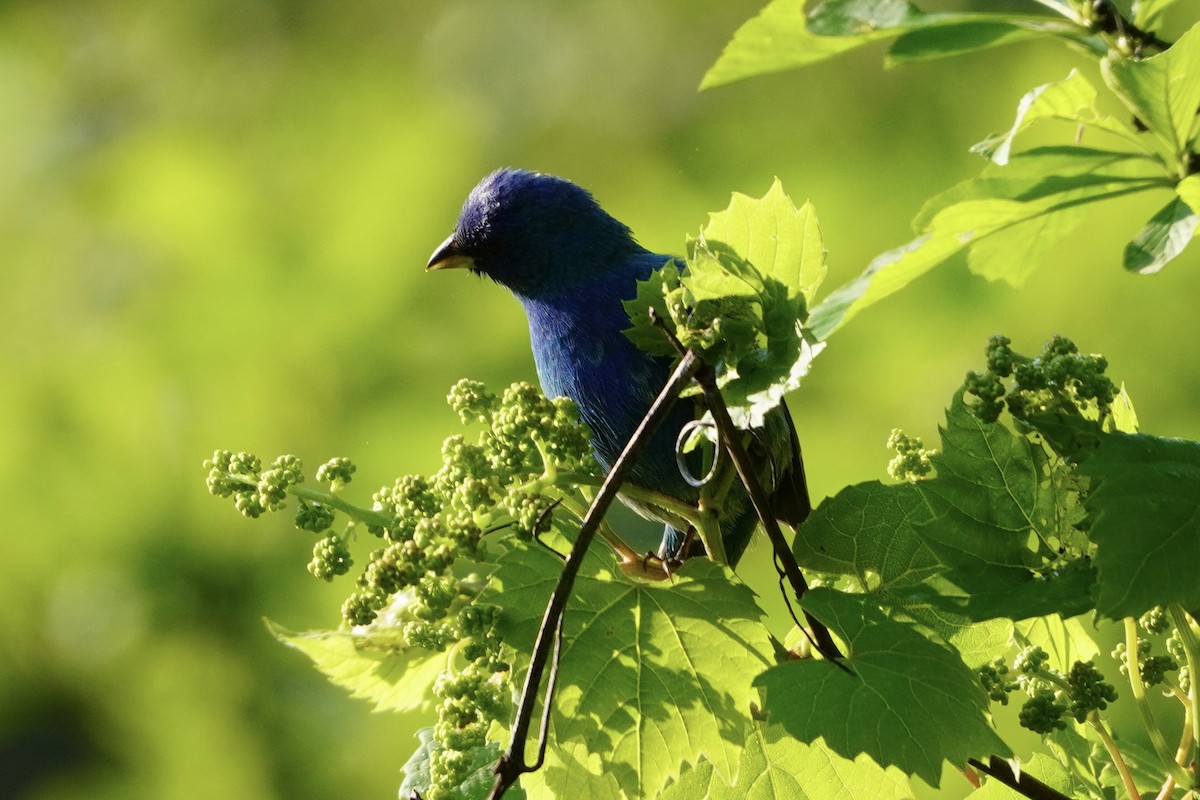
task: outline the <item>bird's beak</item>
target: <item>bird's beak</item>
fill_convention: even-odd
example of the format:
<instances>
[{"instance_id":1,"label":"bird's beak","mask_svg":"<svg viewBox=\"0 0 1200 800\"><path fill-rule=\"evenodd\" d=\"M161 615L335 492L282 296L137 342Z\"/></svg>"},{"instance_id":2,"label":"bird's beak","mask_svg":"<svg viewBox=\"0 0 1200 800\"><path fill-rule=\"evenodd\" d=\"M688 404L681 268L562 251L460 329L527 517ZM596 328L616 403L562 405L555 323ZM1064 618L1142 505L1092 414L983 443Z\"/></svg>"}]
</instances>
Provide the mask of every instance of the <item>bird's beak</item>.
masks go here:
<instances>
[{"instance_id":1,"label":"bird's beak","mask_svg":"<svg viewBox=\"0 0 1200 800\"><path fill-rule=\"evenodd\" d=\"M471 269L476 266L474 259L462 252L458 244L452 235L443 242L431 256L426 267L427 271L464 268Z\"/></svg>"}]
</instances>

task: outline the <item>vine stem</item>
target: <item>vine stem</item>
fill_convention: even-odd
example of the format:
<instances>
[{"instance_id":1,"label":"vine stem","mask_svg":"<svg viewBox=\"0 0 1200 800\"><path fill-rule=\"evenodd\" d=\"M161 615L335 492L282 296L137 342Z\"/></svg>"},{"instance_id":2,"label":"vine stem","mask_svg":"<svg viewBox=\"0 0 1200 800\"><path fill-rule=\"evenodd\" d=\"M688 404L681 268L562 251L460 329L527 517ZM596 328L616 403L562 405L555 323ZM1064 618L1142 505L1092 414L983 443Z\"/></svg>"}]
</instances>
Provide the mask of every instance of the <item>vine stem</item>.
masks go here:
<instances>
[{"instance_id":1,"label":"vine stem","mask_svg":"<svg viewBox=\"0 0 1200 800\"><path fill-rule=\"evenodd\" d=\"M1192 784L1192 776L1177 763L1169 750L1164 736L1154 717L1141 677L1138 661L1138 644L1137 623L1133 618L1128 617L1123 620L1125 636L1127 674L1136 705L1141 715L1147 735L1159 760L1169 775L1173 776L1179 785L1188 786Z\"/></svg>"},{"instance_id":2,"label":"vine stem","mask_svg":"<svg viewBox=\"0 0 1200 800\"><path fill-rule=\"evenodd\" d=\"M524 774L539 768L545 755L552 690L557 678L558 659L554 657L545 700L538 747L539 755L534 764L528 764L525 757L528 734L546 666L551 660L551 650L558 651L562 624L567 602L588 547L594 538L603 516L613 501L649 437L665 418L702 363L695 354L688 354L681 361L637 428L605 479L582 522L580 531L549 600L537 637L511 732L511 744L495 766L496 779L488 799L497 800Z\"/></svg>"},{"instance_id":3,"label":"vine stem","mask_svg":"<svg viewBox=\"0 0 1200 800\"><path fill-rule=\"evenodd\" d=\"M330 493L300 485L292 485L288 487L288 493L300 499L315 503L319 503L343 512L353 519L371 526L385 527L393 522L391 518L377 512L354 505Z\"/></svg>"},{"instance_id":4,"label":"vine stem","mask_svg":"<svg viewBox=\"0 0 1200 800\"><path fill-rule=\"evenodd\" d=\"M1099 718L1097 713L1093 711L1089 716L1088 722L1101 739L1102 743L1119 775L1131 800L1140 800L1140 795L1130 770L1125 760L1115 742Z\"/></svg>"},{"instance_id":5,"label":"vine stem","mask_svg":"<svg viewBox=\"0 0 1200 800\"><path fill-rule=\"evenodd\" d=\"M781 530L766 494L742 442L741 431L734 425L722 396L716 384L715 375L710 365L702 364L696 375L696 381L703 391L706 403L716 425L719 437L730 457L771 542L777 559L782 565L796 598L800 600L809 587ZM844 657L825 625L804 609L804 614L812 632L813 644L823 656L844 670L850 671L840 660Z\"/></svg>"},{"instance_id":6,"label":"vine stem","mask_svg":"<svg viewBox=\"0 0 1200 800\"><path fill-rule=\"evenodd\" d=\"M1187 696L1189 704L1186 715L1190 717L1191 732L1190 757L1191 768L1193 788L1200 787L1200 639L1192 626L1190 617L1177 602L1166 606L1182 644L1190 677L1190 686Z\"/></svg>"}]
</instances>

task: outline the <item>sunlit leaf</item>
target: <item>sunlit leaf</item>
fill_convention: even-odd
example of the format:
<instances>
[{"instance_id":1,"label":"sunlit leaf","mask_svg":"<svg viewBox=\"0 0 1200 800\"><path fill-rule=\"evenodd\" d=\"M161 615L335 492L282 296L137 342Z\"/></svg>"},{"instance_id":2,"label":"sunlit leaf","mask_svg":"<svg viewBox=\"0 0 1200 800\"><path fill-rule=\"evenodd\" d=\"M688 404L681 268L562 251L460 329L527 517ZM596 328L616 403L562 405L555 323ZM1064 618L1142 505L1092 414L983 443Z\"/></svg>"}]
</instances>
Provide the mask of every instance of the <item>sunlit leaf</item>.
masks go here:
<instances>
[{"instance_id":1,"label":"sunlit leaf","mask_svg":"<svg viewBox=\"0 0 1200 800\"><path fill-rule=\"evenodd\" d=\"M292 632L268 620L266 624L270 632L283 643L305 654L331 682L350 691L352 696L373 702L377 710L405 711L430 708L433 702L432 685L448 662L448 654L430 651L408 645L397 629L374 630L368 627L360 633L347 630Z\"/></svg>"},{"instance_id":2,"label":"sunlit leaf","mask_svg":"<svg viewBox=\"0 0 1200 800\"><path fill-rule=\"evenodd\" d=\"M969 758L1010 753L984 717L988 702L974 673L966 667L953 650L929 640L908 626L889 619L866 598L817 587L804 595L803 607L830 628L847 647L846 672L824 661L801 660L784 663L768 670L754 682L765 690L765 708L769 719L806 743L822 737L831 750L851 759L867 753L879 765L896 767L937 786L945 763L962 766Z\"/></svg>"},{"instance_id":3,"label":"sunlit leaf","mask_svg":"<svg viewBox=\"0 0 1200 800\"><path fill-rule=\"evenodd\" d=\"M1196 233L1198 218L1197 214L1181 197L1175 197L1151 217L1144 227L1125 248L1124 265L1126 269L1144 274L1151 274L1158 271L1183 251Z\"/></svg>"},{"instance_id":4,"label":"sunlit leaf","mask_svg":"<svg viewBox=\"0 0 1200 800\"><path fill-rule=\"evenodd\" d=\"M1019 103L1014 124L1006 133L988 139L974 146L971 152L978 152L998 164L1007 164L1014 138L1034 122L1044 119L1056 119L1094 127L1122 137L1141 149L1141 144L1137 134L1131 127L1116 119L1100 115L1095 108L1096 90L1078 71L1073 70L1065 79L1036 87L1024 95Z\"/></svg>"},{"instance_id":5,"label":"sunlit leaf","mask_svg":"<svg viewBox=\"0 0 1200 800\"><path fill-rule=\"evenodd\" d=\"M888 55L889 64L947 56L1047 35L1067 39L1102 54L1106 48L1094 37L1083 35L1079 26L1065 23L1058 17L1019 14L965 13L926 13L907 0L828 0L815 6L807 16L801 0L772 0L761 12L738 29L716 63L703 78L701 89L710 88L749 77L809 65L879 40L901 36Z\"/></svg>"},{"instance_id":6,"label":"sunlit leaf","mask_svg":"<svg viewBox=\"0 0 1200 800\"><path fill-rule=\"evenodd\" d=\"M1196 114L1200 101L1200 24L1196 24L1174 43L1169 50L1147 59L1135 60L1113 52L1101 62L1102 74L1110 87L1134 114L1168 145L1170 154L1177 159L1185 159L1196 123Z\"/></svg>"},{"instance_id":7,"label":"sunlit leaf","mask_svg":"<svg viewBox=\"0 0 1200 800\"><path fill-rule=\"evenodd\" d=\"M832 752L821 738L810 744L790 737L777 725L766 725L755 722L747 727L744 748L734 784L723 781L708 762L701 762L683 773L679 780L659 795L658 800L856 800L865 796L882 800L900 800L911 796L907 780L894 769L884 770L864 755L851 760Z\"/></svg>"},{"instance_id":8,"label":"sunlit leaf","mask_svg":"<svg viewBox=\"0 0 1200 800\"><path fill-rule=\"evenodd\" d=\"M617 785L634 797L651 796L679 771L684 763L706 758L724 780L732 781L741 757L744 731L756 693L751 687L752 678L773 661L774 652L752 592L729 571L705 559L691 559L668 581L652 583L633 582L612 566L607 556L589 556L577 580L564 622L562 654L550 734L553 742L544 767L526 786L542 784L557 797L615 798ZM501 602L503 610L498 625L505 642L528 653L563 562L540 548L517 548L503 557L480 602Z\"/></svg>"},{"instance_id":9,"label":"sunlit leaf","mask_svg":"<svg viewBox=\"0 0 1200 800\"><path fill-rule=\"evenodd\" d=\"M1054 243L1078 226L1089 204L1169 185L1151 162L1131 154L1076 147L1041 148L1013 156L1007 166L991 165L980 177L960 184L928 201L913 223L921 233L908 243L876 257L861 275L827 295L810 313L809 328L818 339L824 339L864 309L892 294L954 255L968 249L971 269L986 277L1020 285Z\"/></svg>"},{"instance_id":10,"label":"sunlit leaf","mask_svg":"<svg viewBox=\"0 0 1200 800\"><path fill-rule=\"evenodd\" d=\"M930 512L919 490L911 484L887 486L876 481L848 487L820 503L803 525L793 544L794 553L800 565L819 571L855 575L863 586L875 591L887 592L906 585L918 584L939 570L940 565L914 527L928 521Z\"/></svg>"}]
</instances>

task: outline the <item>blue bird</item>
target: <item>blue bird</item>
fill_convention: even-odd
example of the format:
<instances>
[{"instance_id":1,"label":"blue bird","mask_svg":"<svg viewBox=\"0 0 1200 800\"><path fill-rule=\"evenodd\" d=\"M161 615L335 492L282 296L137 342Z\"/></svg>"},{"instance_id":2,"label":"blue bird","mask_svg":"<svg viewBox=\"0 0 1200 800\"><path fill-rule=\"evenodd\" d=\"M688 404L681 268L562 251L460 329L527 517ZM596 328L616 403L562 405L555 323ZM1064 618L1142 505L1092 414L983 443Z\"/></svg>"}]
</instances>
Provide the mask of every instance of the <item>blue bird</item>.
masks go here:
<instances>
[{"instance_id":1,"label":"blue bird","mask_svg":"<svg viewBox=\"0 0 1200 800\"><path fill-rule=\"evenodd\" d=\"M528 321L534 358L543 394L572 398L592 433L592 446L597 459L606 472L611 467L674 368L671 360L642 353L622 332L631 325L622 303L636 295L636 283L675 259L650 252L635 241L629 228L605 212L587 191L564 179L525 170L500 169L484 178L468 195L452 235L432 254L426 269L465 268L507 287L524 308ZM787 409L781 406L769 415L765 426L747 443L779 519L795 526L807 516L810 506L797 437ZM681 429L698 415L696 403L682 400L644 449L628 478L631 484L694 505L700 494L680 473L675 445ZM736 564L750 540L758 518L739 482L727 495L721 518L722 537L730 564ZM648 519L666 523L660 557L673 560L696 552L681 553L686 523L658 506L622 496L623 502Z\"/></svg>"}]
</instances>

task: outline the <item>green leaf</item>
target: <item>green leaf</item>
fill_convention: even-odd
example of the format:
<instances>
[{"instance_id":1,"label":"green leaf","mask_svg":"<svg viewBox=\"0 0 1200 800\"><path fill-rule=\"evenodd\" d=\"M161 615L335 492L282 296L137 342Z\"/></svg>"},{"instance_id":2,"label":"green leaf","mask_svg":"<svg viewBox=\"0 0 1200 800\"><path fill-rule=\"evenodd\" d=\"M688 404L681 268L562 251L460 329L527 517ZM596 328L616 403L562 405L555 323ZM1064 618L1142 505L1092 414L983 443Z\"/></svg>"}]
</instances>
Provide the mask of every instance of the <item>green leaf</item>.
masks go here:
<instances>
[{"instance_id":1,"label":"green leaf","mask_svg":"<svg viewBox=\"0 0 1200 800\"><path fill-rule=\"evenodd\" d=\"M810 202L797 209L777 178L762 199L734 192L729 206L723 211L711 214L708 224L701 230L701 241L711 248L720 244L730 248L753 266L765 283L778 282L785 291L787 299L798 310L805 308L800 302L811 303L826 274L825 249L818 220Z\"/></svg>"},{"instance_id":2,"label":"green leaf","mask_svg":"<svg viewBox=\"0 0 1200 800\"><path fill-rule=\"evenodd\" d=\"M672 261L651 273L646 280L637 282L635 298L621 302L633 325L622 332L640 349L652 355L675 356L675 349L661 331L648 322L651 308L663 319L668 318L664 303L665 296L679 287L679 264Z\"/></svg>"},{"instance_id":3,"label":"green leaf","mask_svg":"<svg viewBox=\"0 0 1200 800\"><path fill-rule=\"evenodd\" d=\"M1000 617L976 623L962 616L947 613L931 607L918 609L905 609L906 613L935 632L941 639L954 648L965 665L973 670L992 660L999 653L1005 652L1012 644L1014 632L1014 622Z\"/></svg>"},{"instance_id":4,"label":"green leaf","mask_svg":"<svg viewBox=\"0 0 1200 800\"><path fill-rule=\"evenodd\" d=\"M1049 656L1049 666L1065 674L1069 672L1070 668L1074 662L1091 660L1101 652L1091 635L1077 619L1063 617L1059 615L1050 615L1017 622L1016 627L1023 644L1040 646Z\"/></svg>"},{"instance_id":5,"label":"green leaf","mask_svg":"<svg viewBox=\"0 0 1200 800\"><path fill-rule=\"evenodd\" d=\"M1094 38L1081 35L1079 27L1037 19L1020 19L1003 15L975 14L968 18L946 22L933 26L919 27L901 35L890 47L885 58L885 65L892 66L960 55L971 52L1043 37L1049 34L1072 41L1093 49L1097 47Z\"/></svg>"},{"instance_id":6,"label":"green leaf","mask_svg":"<svg viewBox=\"0 0 1200 800\"><path fill-rule=\"evenodd\" d=\"M753 76L794 68L821 61L876 40L893 35L890 31L881 31L850 37L832 37L815 35L808 30L803 3L796 0L772 0L761 12L737 30L719 58L702 79L700 89L707 89Z\"/></svg>"},{"instance_id":7,"label":"green leaf","mask_svg":"<svg viewBox=\"0 0 1200 800\"><path fill-rule=\"evenodd\" d=\"M817 339L823 340L864 309L894 293L950 257L968 248L971 270L991 279L1000 278L1019 286L1054 243L1072 230L1083 218L1088 204L1168 185L1151 162L1133 154L1074 147L1041 148L1013 156L1006 167L990 166L981 177L967 181L929 200L913 224L922 233L909 243L876 257L860 276L830 293L810 312L808 328Z\"/></svg>"},{"instance_id":8,"label":"green leaf","mask_svg":"<svg viewBox=\"0 0 1200 800\"><path fill-rule=\"evenodd\" d=\"M1197 109L1200 104L1200 23L1194 25L1166 51L1151 58L1134 60L1113 51L1101 61L1102 73L1106 82L1131 111L1148 126L1155 135L1166 144L1169 152L1181 169L1186 170L1189 144L1195 131Z\"/></svg>"},{"instance_id":9,"label":"green leaf","mask_svg":"<svg viewBox=\"0 0 1200 800\"><path fill-rule=\"evenodd\" d=\"M730 571L704 559L691 559L668 581L652 583L633 582L613 567L611 557L589 554L576 582L564 621L562 652L550 734L552 744L542 771L521 780L531 792L539 784L558 797L616 798L618 785L631 797L651 797L687 763L707 758L724 780L732 780L742 753L744 729L756 696L751 679L773 661L774 650L751 591ZM498 630L506 643L528 653L563 562L540 548L517 547L503 556L480 601L501 604Z\"/></svg>"},{"instance_id":10,"label":"green leaf","mask_svg":"<svg viewBox=\"0 0 1200 800\"><path fill-rule=\"evenodd\" d=\"M809 29L820 36L856 36L895 29L911 27L923 21L927 16L908 0L827 0L815 8L809 15Z\"/></svg>"},{"instance_id":11,"label":"green leaf","mask_svg":"<svg viewBox=\"0 0 1200 800\"><path fill-rule=\"evenodd\" d=\"M1126 269L1144 274L1155 273L1177 256L1187 247L1196 232L1198 219L1196 212L1180 197L1175 197L1151 217L1144 227L1125 248L1124 265Z\"/></svg>"},{"instance_id":12,"label":"green leaf","mask_svg":"<svg viewBox=\"0 0 1200 800\"><path fill-rule=\"evenodd\" d=\"M494 766L501 756L502 748L498 743L491 742L470 751L469 766L470 772L460 785L441 796L451 800L483 800L488 797L495 782ZM406 775L399 789L399 798L410 798L417 792L424 796L429 796L430 777L430 760L436 745L432 728L424 728L417 731L419 746L402 768ZM518 783L506 792L505 797L521 800L527 796L524 790Z\"/></svg>"},{"instance_id":13,"label":"green leaf","mask_svg":"<svg viewBox=\"0 0 1200 800\"><path fill-rule=\"evenodd\" d=\"M1176 193L1195 213L1200 214L1200 175L1194 174L1188 176L1178 183L1176 187Z\"/></svg>"},{"instance_id":14,"label":"green leaf","mask_svg":"<svg viewBox=\"0 0 1200 800\"><path fill-rule=\"evenodd\" d=\"M1173 5L1178 0L1133 0L1133 23L1143 30L1153 30L1159 24L1161 16L1169 6Z\"/></svg>"},{"instance_id":15,"label":"green leaf","mask_svg":"<svg viewBox=\"0 0 1200 800\"><path fill-rule=\"evenodd\" d=\"M808 744L787 736L780 726L751 723L745 733L746 744L737 772L737 781L731 785L715 774L711 764L702 762L684 772L680 779L658 795L658 800L855 800L866 796L880 800L900 800L911 796L906 779L895 770L884 770L864 755L851 761L834 753L821 740Z\"/></svg>"},{"instance_id":16,"label":"green leaf","mask_svg":"<svg viewBox=\"0 0 1200 800\"><path fill-rule=\"evenodd\" d=\"M819 571L855 575L864 588L884 593L906 586L918 585L940 569L940 564L914 527L929 521L930 513L922 495L915 485L907 484L886 486L878 482L867 482L848 487L819 504L800 529L793 543L793 551L800 565Z\"/></svg>"},{"instance_id":17,"label":"green leaf","mask_svg":"<svg viewBox=\"0 0 1200 800\"><path fill-rule=\"evenodd\" d=\"M406 711L432 708L432 685L439 675L447 666L450 655L407 645L398 628L381 628L373 625L354 630L292 632L269 620L265 620L268 630L281 642L305 654L331 682L350 691L352 696L374 702L376 710Z\"/></svg>"},{"instance_id":18,"label":"green leaf","mask_svg":"<svg viewBox=\"0 0 1200 800\"><path fill-rule=\"evenodd\" d=\"M1059 559L1059 548L1074 537L1074 495L1057 483L1066 479L1060 472L1048 469L1047 457L1041 447L999 424L982 422L964 405L960 391L949 409L940 452L932 457L938 477L917 484L934 516L917 527L932 551L946 567L933 584L942 590L928 601L978 620L1000 617L1016 619L1059 612L1071 617L1091 607L1088 590L1093 576L1087 561Z\"/></svg>"},{"instance_id":19,"label":"green leaf","mask_svg":"<svg viewBox=\"0 0 1200 800\"><path fill-rule=\"evenodd\" d=\"M1079 26L1061 21L1058 17L1040 17L1021 14L925 13L907 0L826 0L806 15L801 0L772 0L761 12L738 29L730 43L702 80L701 90L759 75L813 64L875 41L896 37L913 37L902 43L898 41L888 55L890 64L956 54L1046 35L1064 38L1103 54L1106 48L1094 37L1083 35ZM946 27L947 33L934 32Z\"/></svg>"},{"instance_id":20,"label":"green leaf","mask_svg":"<svg viewBox=\"0 0 1200 800\"><path fill-rule=\"evenodd\" d=\"M1113 434L1105 438L1098 450L1079 467L1080 472L1093 478L1093 486L1084 503L1092 522L1091 535L1098 547L1095 560L1099 575L1097 612L1111 618L1140 615L1153 606L1178 602L1189 608L1200 608L1200 585L1195 568L1200 562L1200 443L1135 434Z\"/></svg>"},{"instance_id":21,"label":"green leaf","mask_svg":"<svg viewBox=\"0 0 1200 800\"><path fill-rule=\"evenodd\" d=\"M1140 150L1144 148L1136 132L1131 127L1116 119L1101 115L1095 110L1096 92L1091 83L1073 69L1065 79L1036 87L1024 95L1018 105L1016 119L1008 132L988 139L972 147L970 151L980 153L1000 166L1008 163L1014 138L1034 122L1045 119L1054 119L1090 126L1116 135L1132 143Z\"/></svg>"},{"instance_id":22,"label":"green leaf","mask_svg":"<svg viewBox=\"0 0 1200 800\"><path fill-rule=\"evenodd\" d=\"M795 207L777 179L761 199L735 193L726 210L712 214L698 237L689 241L686 272L679 277L670 269L660 270L638 286L636 297L624 304L633 324L625 335L652 354L665 354L663 334L650 323L648 312L651 307L685 347L695 349L716 368L717 379L735 423L742 427L761 427L767 413L778 405L786 393L797 387L820 348L806 341L801 325L807 316L807 306L825 276L825 247L812 204Z\"/></svg>"},{"instance_id":23,"label":"green leaf","mask_svg":"<svg viewBox=\"0 0 1200 800\"><path fill-rule=\"evenodd\" d=\"M768 717L805 743L822 736L831 750L849 759L865 753L881 766L894 766L937 786L945 762L959 767L970 758L1009 754L1008 748L986 721L987 700L974 673L966 667L953 650L928 640L909 626L890 620L864 596L849 595L818 587L804 595L802 606L830 628L846 644L848 673L825 661L794 661L775 666L760 675L754 683L764 689Z\"/></svg>"}]
</instances>

